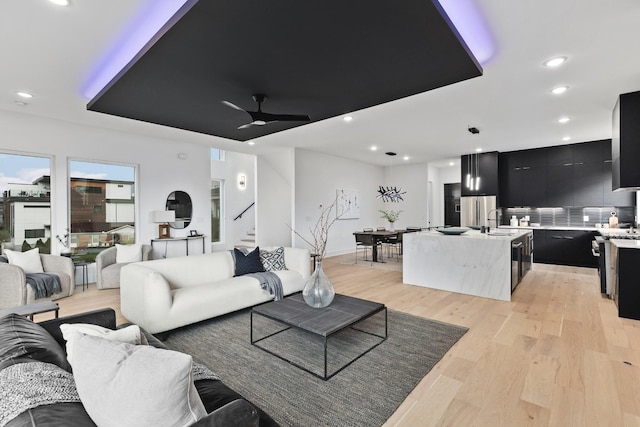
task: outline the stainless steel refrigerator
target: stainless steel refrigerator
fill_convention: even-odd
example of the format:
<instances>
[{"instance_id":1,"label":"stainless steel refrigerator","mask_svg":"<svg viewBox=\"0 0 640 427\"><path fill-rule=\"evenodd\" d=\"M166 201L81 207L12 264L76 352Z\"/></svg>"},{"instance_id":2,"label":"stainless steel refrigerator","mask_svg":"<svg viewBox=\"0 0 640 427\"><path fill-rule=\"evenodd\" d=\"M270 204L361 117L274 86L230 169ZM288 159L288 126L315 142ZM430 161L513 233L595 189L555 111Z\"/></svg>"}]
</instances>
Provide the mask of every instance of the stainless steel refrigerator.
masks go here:
<instances>
[{"instance_id":1,"label":"stainless steel refrigerator","mask_svg":"<svg viewBox=\"0 0 640 427\"><path fill-rule=\"evenodd\" d=\"M497 227L497 223L498 213L496 204L497 200L496 196L468 196L464 197L461 197L461 226L484 226Z\"/></svg>"}]
</instances>

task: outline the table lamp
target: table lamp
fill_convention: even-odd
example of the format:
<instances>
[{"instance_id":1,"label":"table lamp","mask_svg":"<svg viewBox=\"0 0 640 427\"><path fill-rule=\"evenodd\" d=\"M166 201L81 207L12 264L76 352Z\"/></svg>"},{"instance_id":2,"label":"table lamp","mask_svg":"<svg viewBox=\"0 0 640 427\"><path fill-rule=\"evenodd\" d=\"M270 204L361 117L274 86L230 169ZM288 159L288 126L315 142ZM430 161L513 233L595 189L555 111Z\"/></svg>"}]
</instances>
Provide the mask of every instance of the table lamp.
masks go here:
<instances>
[{"instance_id":1,"label":"table lamp","mask_svg":"<svg viewBox=\"0 0 640 427\"><path fill-rule=\"evenodd\" d=\"M171 210L159 211L152 211L152 221L159 224L159 239L170 238L170 225L167 223L175 221L175 211Z\"/></svg>"}]
</instances>

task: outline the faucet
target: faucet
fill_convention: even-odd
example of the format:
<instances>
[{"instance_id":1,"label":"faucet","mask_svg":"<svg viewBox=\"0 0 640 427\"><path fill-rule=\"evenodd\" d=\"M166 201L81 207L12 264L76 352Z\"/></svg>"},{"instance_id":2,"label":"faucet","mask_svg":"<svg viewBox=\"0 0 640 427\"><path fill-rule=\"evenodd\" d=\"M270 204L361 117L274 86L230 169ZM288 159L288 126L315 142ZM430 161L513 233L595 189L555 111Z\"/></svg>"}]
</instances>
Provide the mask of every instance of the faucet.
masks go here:
<instances>
[{"instance_id":1,"label":"faucet","mask_svg":"<svg viewBox=\"0 0 640 427\"><path fill-rule=\"evenodd\" d=\"M499 217L502 215L501 210L496 208L497 209L493 209L487 212L486 217L487 215L487 221L491 221L491 219L489 217L492 212L496 212L496 218L494 219L495 223L495 227L498 227L499 225Z\"/></svg>"}]
</instances>

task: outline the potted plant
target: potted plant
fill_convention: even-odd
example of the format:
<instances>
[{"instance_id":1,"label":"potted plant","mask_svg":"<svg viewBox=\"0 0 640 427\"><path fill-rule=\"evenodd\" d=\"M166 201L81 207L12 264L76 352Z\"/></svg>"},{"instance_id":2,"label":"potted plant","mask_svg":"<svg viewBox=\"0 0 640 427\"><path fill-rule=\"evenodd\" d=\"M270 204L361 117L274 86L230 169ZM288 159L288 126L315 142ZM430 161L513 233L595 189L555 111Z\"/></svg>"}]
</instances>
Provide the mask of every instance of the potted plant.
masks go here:
<instances>
[{"instance_id":1,"label":"potted plant","mask_svg":"<svg viewBox=\"0 0 640 427\"><path fill-rule=\"evenodd\" d=\"M381 218L382 218L386 219L389 223L389 227L390 231L394 231L394 223L398 220L399 216L402 211L400 210L396 211L392 210L380 210L378 211L382 213Z\"/></svg>"}]
</instances>

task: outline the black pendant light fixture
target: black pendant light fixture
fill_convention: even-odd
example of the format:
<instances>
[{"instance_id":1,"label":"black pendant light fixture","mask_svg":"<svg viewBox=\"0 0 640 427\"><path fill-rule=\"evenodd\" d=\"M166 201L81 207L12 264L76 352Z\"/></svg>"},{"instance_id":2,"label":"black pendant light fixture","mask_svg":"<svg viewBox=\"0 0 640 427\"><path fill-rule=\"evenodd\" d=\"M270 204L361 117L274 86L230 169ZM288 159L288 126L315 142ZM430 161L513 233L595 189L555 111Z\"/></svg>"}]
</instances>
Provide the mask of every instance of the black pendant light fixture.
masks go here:
<instances>
[{"instance_id":1,"label":"black pendant light fixture","mask_svg":"<svg viewBox=\"0 0 640 427\"><path fill-rule=\"evenodd\" d=\"M383 202L399 202L404 200L402 196L407 193L403 189L395 186L379 186L377 198L381 198ZM391 157L398 155L394 152L386 152L385 154Z\"/></svg>"},{"instance_id":2,"label":"black pendant light fixture","mask_svg":"<svg viewBox=\"0 0 640 427\"><path fill-rule=\"evenodd\" d=\"M478 191L480 188L479 159L479 152L473 149L467 159L467 176L466 174L465 184L467 188L473 191ZM479 136L480 132L478 128L474 127L468 127L468 131L473 135L477 135Z\"/></svg>"}]
</instances>

